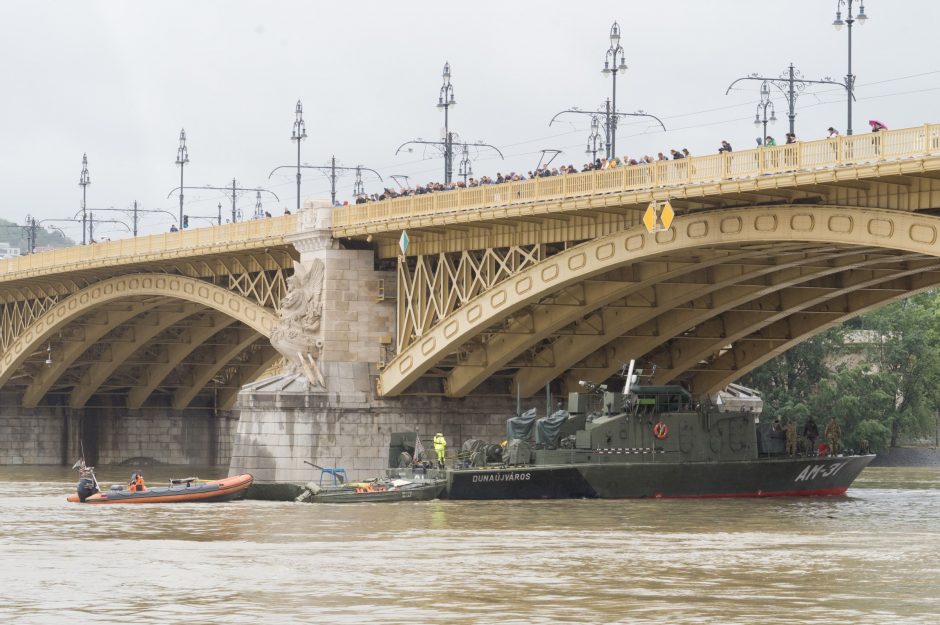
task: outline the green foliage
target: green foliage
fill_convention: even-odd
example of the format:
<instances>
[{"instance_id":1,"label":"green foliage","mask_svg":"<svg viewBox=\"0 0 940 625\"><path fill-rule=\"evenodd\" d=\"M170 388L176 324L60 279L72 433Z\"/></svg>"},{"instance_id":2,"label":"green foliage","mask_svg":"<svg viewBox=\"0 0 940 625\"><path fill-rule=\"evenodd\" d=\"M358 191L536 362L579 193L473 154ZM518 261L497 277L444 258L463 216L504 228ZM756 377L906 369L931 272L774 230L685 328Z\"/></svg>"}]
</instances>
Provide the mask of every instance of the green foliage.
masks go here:
<instances>
[{"instance_id":1,"label":"green foliage","mask_svg":"<svg viewBox=\"0 0 940 625\"><path fill-rule=\"evenodd\" d=\"M891 437L891 430L882 423L873 419L866 419L859 422L854 432L855 440L850 442L854 448L859 449L863 447L862 441L867 441L869 449L874 452L883 451L887 449L889 445Z\"/></svg>"},{"instance_id":2,"label":"green foliage","mask_svg":"<svg viewBox=\"0 0 940 625\"><path fill-rule=\"evenodd\" d=\"M28 251L28 239L26 227L4 219L0 219L0 241L9 243L15 247L19 247L24 254ZM49 231L39 225L36 229L37 247L42 248L48 247L57 248L75 245L75 242L55 230Z\"/></svg>"},{"instance_id":3,"label":"green foliage","mask_svg":"<svg viewBox=\"0 0 940 625\"><path fill-rule=\"evenodd\" d=\"M940 292L934 291L913 297L859 317L841 327L817 335L762 366L743 379L742 383L761 390L765 401L765 413L769 418L790 417L802 424L810 413L822 424L832 416L839 421L845 434L844 443L851 448L858 448L860 441L867 440L873 449L896 446L902 435L923 435L933 427L935 411L940 407L940 300Z\"/></svg>"}]
</instances>

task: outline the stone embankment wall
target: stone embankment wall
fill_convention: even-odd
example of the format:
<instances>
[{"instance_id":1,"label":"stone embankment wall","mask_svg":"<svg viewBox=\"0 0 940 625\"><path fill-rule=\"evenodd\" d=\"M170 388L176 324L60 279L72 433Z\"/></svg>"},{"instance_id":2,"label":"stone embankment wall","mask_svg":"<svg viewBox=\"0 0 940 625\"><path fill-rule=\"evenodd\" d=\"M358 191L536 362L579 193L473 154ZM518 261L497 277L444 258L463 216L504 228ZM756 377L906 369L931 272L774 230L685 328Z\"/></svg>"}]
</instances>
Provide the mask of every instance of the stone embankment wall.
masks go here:
<instances>
[{"instance_id":1,"label":"stone embankment wall","mask_svg":"<svg viewBox=\"0 0 940 625\"><path fill-rule=\"evenodd\" d=\"M241 410L229 474L250 473L260 482L306 482L319 479L319 471L304 463L305 460L326 467L344 467L352 480L382 476L389 463L389 446L392 432L417 432L431 455L433 451L430 442L436 432L442 432L448 442L448 457L452 456L465 440L477 438L498 442L505 438L507 418L515 413L515 401L507 397L472 397L457 399L438 397L407 397L385 400L335 395L281 395L243 392L239 400Z\"/></svg>"},{"instance_id":2,"label":"stone embankment wall","mask_svg":"<svg viewBox=\"0 0 940 625\"><path fill-rule=\"evenodd\" d=\"M0 410L0 465L42 464L57 465L64 462L63 445L68 445L63 438L71 426L75 427L74 423L70 424L71 418L54 409L26 410L2 406Z\"/></svg>"},{"instance_id":3,"label":"stone embankment wall","mask_svg":"<svg viewBox=\"0 0 940 625\"><path fill-rule=\"evenodd\" d=\"M876 458L872 462L870 466L877 467L899 467L940 466L940 448L932 447L897 447L883 452L879 452Z\"/></svg>"},{"instance_id":4,"label":"stone embankment wall","mask_svg":"<svg viewBox=\"0 0 940 625\"><path fill-rule=\"evenodd\" d=\"M81 454L80 440L84 441L85 453L98 464L118 464L131 458L146 457L162 463L188 465L227 465L230 460L236 417L230 414L214 416L210 409L196 409L181 412L157 408L130 411L115 407L98 407L77 411L62 407L21 408L16 397L5 396L0 404L0 465L39 464L72 464Z\"/></svg>"}]
</instances>

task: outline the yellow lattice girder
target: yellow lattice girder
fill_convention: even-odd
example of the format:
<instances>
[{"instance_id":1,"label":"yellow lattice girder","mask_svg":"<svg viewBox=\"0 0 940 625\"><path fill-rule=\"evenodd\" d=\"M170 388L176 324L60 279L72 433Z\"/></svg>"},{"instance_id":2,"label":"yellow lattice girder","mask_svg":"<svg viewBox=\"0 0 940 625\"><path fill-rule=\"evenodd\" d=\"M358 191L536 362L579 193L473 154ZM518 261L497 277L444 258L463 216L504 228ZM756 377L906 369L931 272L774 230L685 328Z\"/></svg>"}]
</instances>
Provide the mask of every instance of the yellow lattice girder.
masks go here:
<instances>
[{"instance_id":1,"label":"yellow lattice girder","mask_svg":"<svg viewBox=\"0 0 940 625\"><path fill-rule=\"evenodd\" d=\"M721 356L706 370L695 373L689 383L690 389L697 393L714 392L798 344L817 334L866 312L940 286L940 277L935 271L909 277L910 285L902 294L892 291L869 291L864 299L853 301L847 296L845 312L835 312L828 315L795 315L793 319L788 319L795 338L781 341L741 341Z\"/></svg>"},{"instance_id":2,"label":"yellow lattice girder","mask_svg":"<svg viewBox=\"0 0 940 625\"><path fill-rule=\"evenodd\" d=\"M857 261L853 250L841 252L851 263L809 268L790 266L774 273L765 285L745 287L741 284L689 285L688 289L674 289L674 297L653 308L618 315L604 323L604 334L587 337L562 337L550 346L551 356L540 359L553 363L550 367L520 368L514 379L514 388L520 387L523 393L532 394L594 352L604 349L610 360L606 369L595 373L595 380L602 380L619 370L622 363L629 361L705 322L737 307L771 311L776 315L767 315L767 324L794 311L814 305L843 293L881 283L902 274L902 270L877 272L877 277L871 278L871 271L860 269L868 265L884 264L885 260L880 256L864 261ZM819 280L836 276L839 286L822 287ZM830 254L812 261L837 259L840 254ZM817 283L813 288L800 287L809 282ZM636 336L617 338L628 333ZM579 373L567 376L571 381ZM705 296L705 301L692 301ZM905 260L911 256L903 256L898 260Z\"/></svg>"},{"instance_id":3,"label":"yellow lattice girder","mask_svg":"<svg viewBox=\"0 0 940 625\"><path fill-rule=\"evenodd\" d=\"M139 409L147 399L164 379L175 369L195 350L210 338L225 328L235 323L235 319L217 312L211 318L209 325L190 327L183 342L173 344L166 347L166 361L155 363L146 369L146 378L137 386L130 389L127 400L127 407L131 409Z\"/></svg>"},{"instance_id":4,"label":"yellow lattice girder","mask_svg":"<svg viewBox=\"0 0 940 625\"><path fill-rule=\"evenodd\" d=\"M51 363L39 370L25 391L22 398L22 405L27 408L34 408L57 380L81 355L85 350L114 328L156 306L156 302L145 304L133 302L124 310L112 310L106 311L106 317L99 323L85 323L81 340L66 341L59 346Z\"/></svg>"},{"instance_id":5,"label":"yellow lattice girder","mask_svg":"<svg viewBox=\"0 0 940 625\"><path fill-rule=\"evenodd\" d=\"M419 340L400 353L383 371L379 379L380 393L394 396L402 392L445 355L455 352L459 346L519 309L554 291L622 266L658 255L721 245L791 242L884 248L936 256L940 219L932 216L885 210L832 206L778 206L720 210L678 217L670 230L651 236L641 227L610 234L568 249L527 268L475 298L436 324Z\"/></svg>"},{"instance_id":6,"label":"yellow lattice girder","mask_svg":"<svg viewBox=\"0 0 940 625\"><path fill-rule=\"evenodd\" d=\"M178 410L186 407L198 393L204 389L209 384L213 377L246 349L261 337L258 333L246 329L239 332L237 340L233 344L216 346L213 350L214 354L212 362L199 366L195 376L189 386L178 389L173 396L172 407Z\"/></svg>"},{"instance_id":7,"label":"yellow lattice girder","mask_svg":"<svg viewBox=\"0 0 940 625\"><path fill-rule=\"evenodd\" d=\"M742 311L729 311L712 320L718 322L723 329L722 337L712 338L695 332L675 338L670 342L667 362L657 362L656 380L661 382L673 379L677 372L684 372L694 368L701 362L720 352L728 346L745 339L767 340L792 339L791 321L798 313L822 303L822 298L808 298L804 305L789 310L785 313ZM873 280L865 285L889 296L893 290L895 295L903 295L907 290L896 285L899 281L922 272L935 274L933 280L940 282L940 263L929 267L920 267L895 274L886 282L882 280ZM847 294L850 289L859 289L859 284L829 293L828 298ZM841 313L816 312L815 315Z\"/></svg>"},{"instance_id":8,"label":"yellow lattice girder","mask_svg":"<svg viewBox=\"0 0 940 625\"><path fill-rule=\"evenodd\" d=\"M276 323L277 319L273 311L264 308L240 295L204 281L183 276L160 274L129 274L103 280L81 290L58 303L21 334L0 359L0 386L4 385L31 353L71 321L91 310L116 300L132 300L144 297L166 297L187 301L220 311L244 323L263 336L269 336Z\"/></svg>"},{"instance_id":9,"label":"yellow lattice girder","mask_svg":"<svg viewBox=\"0 0 940 625\"><path fill-rule=\"evenodd\" d=\"M767 258L764 250L751 250L733 254L701 254L699 262L685 265L677 263L659 263L660 271L647 271L643 283L622 283L619 290L612 289L602 298L577 308L548 309L542 304L533 306L531 316L539 326L527 335L513 334L497 334L468 353L465 359L469 364L460 364L453 369L446 380L446 390L449 395L462 396L471 391L486 378L491 371L502 366L531 346L561 328L584 317L589 312L644 289L652 289L653 301L663 300L657 293L665 290L672 299L663 301L661 307L668 308L732 285L773 273L778 274L787 269L800 270L801 266L851 254L846 251L809 258L800 254L790 260L770 265L756 265L749 267L733 264L757 257ZM693 272L699 273L720 264L722 270L707 284L691 282L684 284L678 279ZM540 360L555 363L556 367L549 367L547 380L553 379L576 361L561 363L554 355ZM616 321L602 316L596 324L615 333L625 332L627 328L611 324ZM567 339L584 343L587 354L600 347L591 342L591 337L573 338ZM777 254L793 250L796 246L781 246ZM643 311L647 318L655 312ZM824 273L829 267L817 270ZM639 318L634 323L642 323L643 319ZM547 371L541 366L540 372ZM540 381L539 388L545 383Z\"/></svg>"},{"instance_id":10,"label":"yellow lattice girder","mask_svg":"<svg viewBox=\"0 0 940 625\"><path fill-rule=\"evenodd\" d=\"M840 299L851 295L857 299L868 293L888 296L901 294L904 290L897 287L897 282L922 271L918 268L870 280L855 280L851 286L808 289L793 287L763 298L777 302L750 302L754 309L725 311L710 318L691 319L694 332L652 334L648 328L640 328L629 336L618 337L603 347L609 362L601 368L573 368L567 372L566 383L570 389L580 379L603 380L620 370L623 363L640 354L646 354L666 343L671 353L678 350L677 359L682 357L682 362L669 362L654 355L651 360L657 365L655 380L660 383L672 382L678 375L695 368L705 357L718 353L741 340L783 342L792 338L791 334L797 329L789 322L806 310L815 308L808 316L841 316L841 312L828 310L845 305ZM720 336L707 340L700 340L697 330L712 331L715 326L721 329ZM768 327L767 333L755 338L752 334ZM673 311L669 311L662 317L673 317ZM853 282L852 276L845 276L846 282Z\"/></svg>"},{"instance_id":11,"label":"yellow lattice girder","mask_svg":"<svg viewBox=\"0 0 940 625\"><path fill-rule=\"evenodd\" d=\"M168 328L186 319L199 311L201 307L187 302L177 311L160 311L136 318L132 324L133 336L131 340L110 343L109 360L95 363L86 368L80 381L75 385L69 398L69 406L74 409L83 408L88 400L109 377L133 354L152 339ZM148 319L153 315L156 319Z\"/></svg>"}]
</instances>

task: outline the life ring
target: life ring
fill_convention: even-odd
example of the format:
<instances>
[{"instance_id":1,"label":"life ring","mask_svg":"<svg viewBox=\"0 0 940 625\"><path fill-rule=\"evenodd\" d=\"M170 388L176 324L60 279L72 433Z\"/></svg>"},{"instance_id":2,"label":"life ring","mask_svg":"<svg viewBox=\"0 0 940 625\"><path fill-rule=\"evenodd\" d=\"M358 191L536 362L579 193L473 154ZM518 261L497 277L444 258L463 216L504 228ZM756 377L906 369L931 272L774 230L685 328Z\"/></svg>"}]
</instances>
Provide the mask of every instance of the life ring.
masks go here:
<instances>
[{"instance_id":1,"label":"life ring","mask_svg":"<svg viewBox=\"0 0 940 625\"><path fill-rule=\"evenodd\" d=\"M653 434L657 439L661 440L665 439L668 435L669 431L668 425L663 421L659 421L653 425Z\"/></svg>"}]
</instances>

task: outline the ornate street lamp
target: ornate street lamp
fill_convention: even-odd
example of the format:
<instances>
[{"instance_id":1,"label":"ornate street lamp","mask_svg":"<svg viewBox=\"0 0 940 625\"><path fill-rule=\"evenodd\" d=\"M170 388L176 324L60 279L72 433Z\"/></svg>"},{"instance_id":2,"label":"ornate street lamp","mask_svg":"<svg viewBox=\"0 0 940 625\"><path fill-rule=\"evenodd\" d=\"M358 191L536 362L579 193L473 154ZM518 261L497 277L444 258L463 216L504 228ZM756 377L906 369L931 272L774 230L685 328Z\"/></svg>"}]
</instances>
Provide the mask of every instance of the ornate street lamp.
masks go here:
<instances>
[{"instance_id":1,"label":"ornate street lamp","mask_svg":"<svg viewBox=\"0 0 940 625\"><path fill-rule=\"evenodd\" d=\"M87 153L84 153L82 161L82 170L80 176L80 180L79 185L83 188L82 197L82 245L86 244L87 221L86 204L86 194L87 186L90 185L90 177L87 166Z\"/></svg>"},{"instance_id":2,"label":"ornate street lamp","mask_svg":"<svg viewBox=\"0 0 940 625\"><path fill-rule=\"evenodd\" d=\"M445 184L450 183L452 178L453 152L452 135L449 130L449 108L455 105L454 92L453 87L450 81L451 75L449 62L446 62L442 73L443 83L440 89L439 98L437 107L443 109L444 113L444 135L443 139L444 145L445 169Z\"/></svg>"},{"instance_id":3,"label":"ornate street lamp","mask_svg":"<svg viewBox=\"0 0 940 625\"><path fill-rule=\"evenodd\" d=\"M189 162L188 151L186 144L186 140L185 129L181 129L179 140L179 145L177 154L177 158L175 162L180 168L180 182L179 205L179 218L180 228L184 227L184 210L183 206L184 200L184 184L183 180L184 176L184 166Z\"/></svg>"},{"instance_id":4,"label":"ornate street lamp","mask_svg":"<svg viewBox=\"0 0 940 625\"><path fill-rule=\"evenodd\" d=\"M592 163L596 162L597 158L597 153L602 142L601 136L599 132L599 118L596 114L591 116L591 132L587 141L587 147L585 153L591 156Z\"/></svg>"},{"instance_id":5,"label":"ornate street lamp","mask_svg":"<svg viewBox=\"0 0 940 625\"><path fill-rule=\"evenodd\" d=\"M763 123L763 132L761 136L760 143L765 142L767 135L767 126L768 122L772 123L776 122L775 110L772 102L770 98L770 86L768 82L764 82L761 86L760 91L760 100L757 106L757 110L755 117L754 124L759 127ZM770 116L768 119L768 108L770 111Z\"/></svg>"},{"instance_id":6,"label":"ornate street lamp","mask_svg":"<svg viewBox=\"0 0 940 625\"><path fill-rule=\"evenodd\" d=\"M607 125L609 140L607 152L607 158L609 159L616 155L616 129L617 125L616 88L616 80L618 71L626 71L628 68L625 62L625 53L623 48L620 44L621 33L618 23L614 22L610 30L610 47L606 53L603 74L612 76L612 112L607 117Z\"/></svg>"},{"instance_id":7,"label":"ornate street lamp","mask_svg":"<svg viewBox=\"0 0 940 625\"><path fill-rule=\"evenodd\" d=\"M297 143L297 171L296 175L297 193L297 200L296 209L299 214L301 202L301 158L300 147L301 141L307 137L305 129L305 124L302 116L303 112L301 100L298 100L295 111L295 119L291 139Z\"/></svg>"},{"instance_id":8,"label":"ornate street lamp","mask_svg":"<svg viewBox=\"0 0 940 625\"><path fill-rule=\"evenodd\" d=\"M462 147L462 155L458 170L458 175L463 177L464 184L466 185L469 177L473 175L472 164L469 151L469 144L464 143Z\"/></svg>"},{"instance_id":9,"label":"ornate street lamp","mask_svg":"<svg viewBox=\"0 0 940 625\"><path fill-rule=\"evenodd\" d=\"M853 0L837 0L837 7L836 18L832 23L836 30L841 30L843 26L848 25L848 67L845 84L847 91L847 135L853 134L852 123L852 102L854 98L854 86L855 76L852 72L852 28L855 21L858 21L859 25L863 26L866 22L868 17L865 13L864 5L863 1L859 3L859 13L853 16ZM846 19L842 20L842 10L843 5L847 6Z\"/></svg>"}]
</instances>

